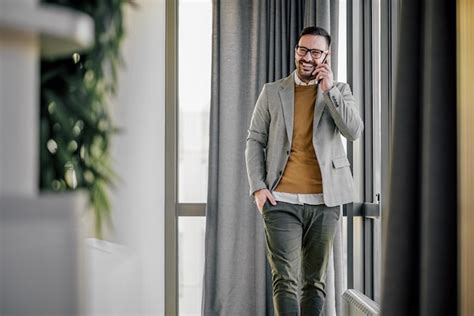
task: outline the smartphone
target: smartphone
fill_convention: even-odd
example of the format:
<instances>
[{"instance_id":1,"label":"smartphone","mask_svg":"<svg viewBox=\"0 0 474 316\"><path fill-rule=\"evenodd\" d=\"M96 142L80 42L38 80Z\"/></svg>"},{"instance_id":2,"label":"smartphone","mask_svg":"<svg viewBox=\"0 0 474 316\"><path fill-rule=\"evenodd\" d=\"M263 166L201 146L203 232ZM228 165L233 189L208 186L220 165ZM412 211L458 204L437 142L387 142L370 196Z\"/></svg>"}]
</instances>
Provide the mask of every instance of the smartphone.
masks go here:
<instances>
[{"instance_id":1,"label":"smartphone","mask_svg":"<svg viewBox=\"0 0 474 316\"><path fill-rule=\"evenodd\" d=\"M322 62L322 64L327 64L327 58L328 54L326 54ZM317 79L317 84L319 84L322 79L318 80Z\"/></svg>"}]
</instances>

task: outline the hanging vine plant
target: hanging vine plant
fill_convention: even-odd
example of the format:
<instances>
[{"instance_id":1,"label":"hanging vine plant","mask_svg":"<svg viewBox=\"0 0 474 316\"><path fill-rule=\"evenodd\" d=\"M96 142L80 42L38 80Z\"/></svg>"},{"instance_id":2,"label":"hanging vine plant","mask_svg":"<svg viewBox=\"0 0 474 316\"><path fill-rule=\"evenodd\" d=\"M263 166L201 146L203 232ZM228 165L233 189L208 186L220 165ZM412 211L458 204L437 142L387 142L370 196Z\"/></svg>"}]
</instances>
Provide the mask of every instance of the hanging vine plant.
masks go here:
<instances>
[{"instance_id":1,"label":"hanging vine plant","mask_svg":"<svg viewBox=\"0 0 474 316\"><path fill-rule=\"evenodd\" d=\"M66 6L84 12L93 18L95 25L95 44L88 52L76 53L67 58L41 61L41 102L40 125L40 189L44 191L53 191L60 192L81 189L85 189L89 196L89 209L94 212L96 238L103 238L105 224L112 228L110 217L111 211L109 192L119 179L112 167L112 160L109 147L112 136L119 132L110 115L110 100L117 92L117 70L125 64L120 53L120 46L124 37L123 14L124 6L134 2L125 0L45 0L41 2Z\"/></svg>"}]
</instances>

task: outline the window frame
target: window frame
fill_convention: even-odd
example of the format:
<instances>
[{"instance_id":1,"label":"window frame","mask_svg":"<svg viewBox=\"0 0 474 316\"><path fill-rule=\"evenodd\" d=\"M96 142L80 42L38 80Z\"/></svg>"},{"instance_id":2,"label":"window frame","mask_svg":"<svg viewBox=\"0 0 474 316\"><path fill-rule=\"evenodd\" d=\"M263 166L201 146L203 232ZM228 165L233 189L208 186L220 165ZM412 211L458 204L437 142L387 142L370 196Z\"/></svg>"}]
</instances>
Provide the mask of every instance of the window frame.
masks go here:
<instances>
[{"instance_id":1,"label":"window frame","mask_svg":"<svg viewBox=\"0 0 474 316\"><path fill-rule=\"evenodd\" d=\"M386 207L384 197L388 196L389 156L390 158L393 99L395 80L395 72L398 26L397 22L400 6L399 0L379 0L361 1L347 0L347 42L348 52L347 56L348 82L352 88L365 126L363 138L354 143L348 143L348 156L353 167L354 180L359 188L358 197L359 202L343 206L347 219L347 253L348 289L357 289L373 300L378 305L381 301L382 262L383 252L382 246L384 243L382 229L385 220L383 216ZM380 37L374 36L374 28L379 31ZM380 9L380 21L376 20L378 16ZM380 101L380 109L376 106Z\"/></svg>"},{"instance_id":2,"label":"window frame","mask_svg":"<svg viewBox=\"0 0 474 316\"><path fill-rule=\"evenodd\" d=\"M179 4L179 0L166 0L166 23L165 58L166 62L165 71L165 76L166 80L165 87L165 187L165 315L179 315L179 257L178 253L179 241L179 217L184 216L205 216L206 210L206 203L179 203L178 196L178 159L179 139L178 135L179 129L178 76L179 72L178 63Z\"/></svg>"},{"instance_id":3,"label":"window frame","mask_svg":"<svg viewBox=\"0 0 474 316\"><path fill-rule=\"evenodd\" d=\"M398 20L401 1L380 0L362 1L347 0L347 78L359 106L359 110L364 119L365 125L364 137L356 142L347 144L347 155L350 160L356 185L361 188L358 198L360 202L344 205L343 212L347 219L347 255L348 289L358 289L376 302L380 302L381 292L380 286L381 276L382 240L380 215L385 207L383 197L388 196L388 186L386 182L389 175L389 167L388 162L391 143L392 112L394 99L393 92L395 88L395 67L397 46ZM178 242L178 224L179 216L205 216L206 203L179 203L177 194L178 190L178 81L178 0L166 0L166 63L165 74L166 78L165 115L165 279L165 315L179 315ZM374 99L372 94L374 70L372 64L374 44L380 46L380 81L381 88L379 98L382 105L380 109L379 121L374 124L372 111ZM380 188L374 188L373 178L374 150L380 150L373 143L373 126L382 126L381 133L380 180ZM379 1L375 4L380 6L380 44L372 39L373 13L373 1ZM381 237L375 239L374 234Z\"/></svg>"},{"instance_id":4,"label":"window frame","mask_svg":"<svg viewBox=\"0 0 474 316\"><path fill-rule=\"evenodd\" d=\"M178 138L177 140L178 120L178 105L177 101L178 91L178 82L177 78L178 70L177 56L178 48L178 5L177 0L166 0L166 10L165 71L165 178L165 288L165 315L179 315L179 299L178 290L179 286L178 273L178 218L177 195L178 189L177 182L178 176L177 161Z\"/></svg>"}]
</instances>

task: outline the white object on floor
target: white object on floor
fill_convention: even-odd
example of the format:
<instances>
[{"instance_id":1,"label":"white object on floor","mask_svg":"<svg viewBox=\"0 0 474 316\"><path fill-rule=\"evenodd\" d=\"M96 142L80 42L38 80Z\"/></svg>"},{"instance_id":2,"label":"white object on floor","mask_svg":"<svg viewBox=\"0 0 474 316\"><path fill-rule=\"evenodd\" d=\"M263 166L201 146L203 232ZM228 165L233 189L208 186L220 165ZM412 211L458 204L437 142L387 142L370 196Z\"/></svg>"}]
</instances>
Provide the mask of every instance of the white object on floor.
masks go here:
<instances>
[{"instance_id":1,"label":"white object on floor","mask_svg":"<svg viewBox=\"0 0 474 316\"><path fill-rule=\"evenodd\" d=\"M126 246L94 238L87 238L85 241L85 261L87 279L86 284L85 311L87 316L120 315L141 315L140 311L135 310L139 305L141 285L140 284L141 275L139 261L137 256L132 249Z\"/></svg>"}]
</instances>

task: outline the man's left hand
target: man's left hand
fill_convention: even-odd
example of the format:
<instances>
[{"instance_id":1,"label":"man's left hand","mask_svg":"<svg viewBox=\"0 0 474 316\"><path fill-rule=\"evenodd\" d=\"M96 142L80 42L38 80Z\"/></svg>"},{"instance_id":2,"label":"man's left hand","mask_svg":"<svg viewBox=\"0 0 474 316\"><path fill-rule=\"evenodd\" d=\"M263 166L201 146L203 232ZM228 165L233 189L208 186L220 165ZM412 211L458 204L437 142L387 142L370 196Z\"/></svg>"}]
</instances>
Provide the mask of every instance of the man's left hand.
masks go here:
<instances>
[{"instance_id":1,"label":"man's left hand","mask_svg":"<svg viewBox=\"0 0 474 316\"><path fill-rule=\"evenodd\" d=\"M333 87L334 82L333 81L333 73L331 69L328 60L328 63L321 64L317 65L312 74L316 76L316 80L319 80L319 86L322 90L322 92L325 92L329 90Z\"/></svg>"}]
</instances>

